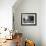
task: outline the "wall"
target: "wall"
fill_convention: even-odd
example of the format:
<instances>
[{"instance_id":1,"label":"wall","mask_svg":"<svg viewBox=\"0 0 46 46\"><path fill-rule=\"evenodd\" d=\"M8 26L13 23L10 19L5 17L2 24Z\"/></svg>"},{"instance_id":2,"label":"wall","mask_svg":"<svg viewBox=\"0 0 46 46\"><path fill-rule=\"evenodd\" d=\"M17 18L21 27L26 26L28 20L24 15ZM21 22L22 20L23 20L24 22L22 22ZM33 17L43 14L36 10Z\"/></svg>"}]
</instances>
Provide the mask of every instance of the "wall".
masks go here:
<instances>
[{"instance_id":1,"label":"wall","mask_svg":"<svg viewBox=\"0 0 46 46\"><path fill-rule=\"evenodd\" d=\"M16 20L14 22L15 26L15 30L18 30L18 32L22 32L23 34L24 39L27 39L25 38L33 40L35 42L36 46L41 46L41 36L40 23L40 17L41 13L40 15L41 5L41 1L39 0L24 0L20 3L21 4L16 7L16 4L15 6L14 4L15 7L13 7L14 20ZM21 23L21 13L37 13L37 25L35 26L22 26ZM18 0L18 2L19 2L19 1Z\"/></svg>"},{"instance_id":2,"label":"wall","mask_svg":"<svg viewBox=\"0 0 46 46\"><path fill-rule=\"evenodd\" d=\"M17 1L15 0L0 0L0 27L6 27L10 29L12 29L12 8L13 4Z\"/></svg>"},{"instance_id":3,"label":"wall","mask_svg":"<svg viewBox=\"0 0 46 46\"><path fill-rule=\"evenodd\" d=\"M40 25L41 32L41 36L42 46L46 46L46 0L42 0L41 3L41 21L40 19L41 23L40 21L41 25L40 23L41 27Z\"/></svg>"}]
</instances>

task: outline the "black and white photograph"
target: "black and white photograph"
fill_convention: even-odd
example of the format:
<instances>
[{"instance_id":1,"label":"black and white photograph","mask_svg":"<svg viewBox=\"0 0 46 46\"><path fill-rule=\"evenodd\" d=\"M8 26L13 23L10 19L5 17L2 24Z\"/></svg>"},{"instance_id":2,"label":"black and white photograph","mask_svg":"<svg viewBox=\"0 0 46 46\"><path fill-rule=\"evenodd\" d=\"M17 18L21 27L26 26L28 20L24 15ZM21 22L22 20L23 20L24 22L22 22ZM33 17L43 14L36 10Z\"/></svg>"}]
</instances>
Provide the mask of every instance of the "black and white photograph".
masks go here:
<instances>
[{"instance_id":1,"label":"black and white photograph","mask_svg":"<svg viewBox=\"0 0 46 46\"><path fill-rule=\"evenodd\" d=\"M24 25L36 25L36 21L37 23L36 18L37 14L35 13L22 13L21 16L21 24Z\"/></svg>"}]
</instances>

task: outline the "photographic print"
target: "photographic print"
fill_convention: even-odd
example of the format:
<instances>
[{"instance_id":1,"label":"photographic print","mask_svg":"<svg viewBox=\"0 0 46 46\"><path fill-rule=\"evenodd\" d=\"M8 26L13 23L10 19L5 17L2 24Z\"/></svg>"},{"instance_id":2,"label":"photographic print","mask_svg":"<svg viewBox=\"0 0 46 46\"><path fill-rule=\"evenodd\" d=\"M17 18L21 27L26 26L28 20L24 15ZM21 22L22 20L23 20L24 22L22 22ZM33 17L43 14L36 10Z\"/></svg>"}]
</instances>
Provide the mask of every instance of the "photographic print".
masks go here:
<instances>
[{"instance_id":1,"label":"photographic print","mask_svg":"<svg viewBox=\"0 0 46 46\"><path fill-rule=\"evenodd\" d=\"M36 22L37 18L36 18L37 14L35 13L21 13L21 25L36 25L37 24L37 20Z\"/></svg>"}]
</instances>

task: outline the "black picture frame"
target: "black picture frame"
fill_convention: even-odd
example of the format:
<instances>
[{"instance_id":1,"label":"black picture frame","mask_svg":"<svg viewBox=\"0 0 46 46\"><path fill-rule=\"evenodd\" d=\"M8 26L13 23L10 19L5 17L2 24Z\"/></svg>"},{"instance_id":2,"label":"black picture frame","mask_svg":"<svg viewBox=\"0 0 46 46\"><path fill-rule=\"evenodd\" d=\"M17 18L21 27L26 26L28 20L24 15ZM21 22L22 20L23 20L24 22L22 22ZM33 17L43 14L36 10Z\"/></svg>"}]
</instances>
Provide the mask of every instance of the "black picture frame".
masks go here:
<instances>
[{"instance_id":1,"label":"black picture frame","mask_svg":"<svg viewBox=\"0 0 46 46\"><path fill-rule=\"evenodd\" d=\"M21 13L21 25L24 25L27 26L25 25L29 26L33 26L37 25L37 13Z\"/></svg>"}]
</instances>

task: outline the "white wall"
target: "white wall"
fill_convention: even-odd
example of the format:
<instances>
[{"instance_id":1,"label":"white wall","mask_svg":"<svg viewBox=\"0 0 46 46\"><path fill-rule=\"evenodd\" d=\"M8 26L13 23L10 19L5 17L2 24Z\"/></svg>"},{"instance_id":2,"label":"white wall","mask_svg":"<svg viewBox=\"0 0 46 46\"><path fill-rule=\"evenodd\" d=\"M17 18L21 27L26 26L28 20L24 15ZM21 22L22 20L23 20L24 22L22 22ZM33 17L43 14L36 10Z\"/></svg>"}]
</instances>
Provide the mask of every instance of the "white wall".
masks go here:
<instances>
[{"instance_id":1,"label":"white wall","mask_svg":"<svg viewBox=\"0 0 46 46\"><path fill-rule=\"evenodd\" d=\"M41 24L40 30L41 28L41 34L42 46L46 46L46 0L42 0L41 3L41 23L40 26Z\"/></svg>"},{"instance_id":2,"label":"white wall","mask_svg":"<svg viewBox=\"0 0 46 46\"><path fill-rule=\"evenodd\" d=\"M41 36L40 23L40 18L41 12L40 14L41 6L41 1L39 0L23 0L23 2L21 2L19 6L17 8L15 7L13 8L15 23L14 21L15 26L15 30L18 30L18 32L22 32L25 39L26 38L36 41L35 42L36 46L41 46ZM21 23L21 13L37 13L37 25L35 26L22 26ZM16 6L15 4L14 6Z\"/></svg>"},{"instance_id":3,"label":"white wall","mask_svg":"<svg viewBox=\"0 0 46 46\"><path fill-rule=\"evenodd\" d=\"M13 4L17 1L15 0L0 0L0 27L6 27L10 29L12 28L12 8Z\"/></svg>"}]
</instances>

